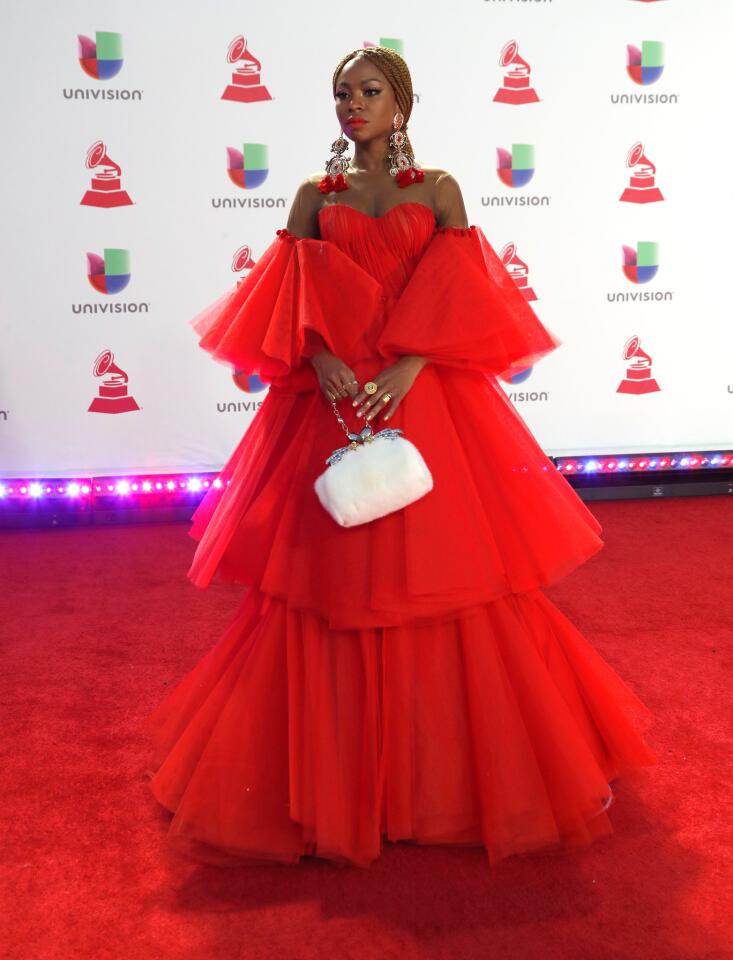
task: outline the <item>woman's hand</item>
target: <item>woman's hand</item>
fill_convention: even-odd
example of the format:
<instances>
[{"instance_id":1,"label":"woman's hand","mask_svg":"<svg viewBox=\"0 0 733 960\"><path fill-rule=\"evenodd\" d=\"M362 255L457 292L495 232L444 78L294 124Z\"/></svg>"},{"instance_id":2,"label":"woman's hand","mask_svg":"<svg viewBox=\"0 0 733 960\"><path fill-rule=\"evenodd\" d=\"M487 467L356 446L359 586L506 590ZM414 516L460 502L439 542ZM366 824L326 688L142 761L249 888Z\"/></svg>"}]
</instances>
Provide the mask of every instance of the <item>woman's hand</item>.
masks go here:
<instances>
[{"instance_id":1,"label":"woman's hand","mask_svg":"<svg viewBox=\"0 0 733 960\"><path fill-rule=\"evenodd\" d=\"M352 369L339 358L328 350L323 350L309 358L316 372L321 390L329 401L342 397L353 396L358 392L358 383Z\"/></svg>"},{"instance_id":2,"label":"woman's hand","mask_svg":"<svg viewBox=\"0 0 733 960\"><path fill-rule=\"evenodd\" d=\"M372 379L379 386L375 394L369 395L363 390L358 391L352 402L354 406L358 406L357 416L366 415L365 419L369 421L381 413L385 422L392 415L411 387L418 373L428 361L424 357L414 356L403 356L391 366L386 368ZM388 400L383 400L388 394Z\"/></svg>"}]
</instances>

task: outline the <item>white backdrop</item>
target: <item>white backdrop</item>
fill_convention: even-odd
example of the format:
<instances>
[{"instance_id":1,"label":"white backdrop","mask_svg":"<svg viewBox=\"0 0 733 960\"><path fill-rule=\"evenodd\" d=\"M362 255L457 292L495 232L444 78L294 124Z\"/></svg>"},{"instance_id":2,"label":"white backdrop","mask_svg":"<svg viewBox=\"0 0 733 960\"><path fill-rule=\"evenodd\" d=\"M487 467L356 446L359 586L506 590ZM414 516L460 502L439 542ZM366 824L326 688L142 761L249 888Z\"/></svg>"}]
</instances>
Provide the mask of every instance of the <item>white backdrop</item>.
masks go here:
<instances>
[{"instance_id":1,"label":"white backdrop","mask_svg":"<svg viewBox=\"0 0 733 960\"><path fill-rule=\"evenodd\" d=\"M731 241L729 58L733 10L729 0L456 0L452 4L373 1L359 8L280 0L265 4L69 0L2 4L2 245L0 393L0 475L10 477L216 469L226 460L264 395L255 382L249 393L199 348L187 320L236 281L231 259L245 243L256 259L284 224L293 192L306 174L322 168L336 132L329 78L341 53L365 43L397 38L412 72L417 102L408 128L420 162L450 169L461 183L471 223L479 224L498 253L510 241L527 269L537 314L564 343L557 351L504 387L548 454L722 449L733 442L732 331L727 294ZM221 98L236 65L227 62L227 48L239 33L245 36L270 98L247 104ZM132 203L106 208L80 202L99 171L84 166L88 149L101 139ZM259 187L241 189L227 176L227 147L267 144L270 172ZM639 141L664 199L642 204L618 199L631 180L626 154ZM130 280L118 293L99 292L87 277L87 253L97 266L107 250L128 251ZM538 101L512 105L494 98L518 65L501 66L500 51L514 39ZM525 186L507 187L497 175L497 149L534 145L534 174ZM118 415L88 410L105 379L94 375L94 360L107 349L130 380L99 406ZM648 283L633 283L622 271L623 248L658 243L658 270ZM627 72L628 46L640 48L663 43L663 66L639 85ZM78 35L97 43L97 57L122 57L109 80L90 77L79 61ZM624 394L617 389L634 362L621 353L634 335L647 357L637 369L650 391Z\"/></svg>"}]
</instances>

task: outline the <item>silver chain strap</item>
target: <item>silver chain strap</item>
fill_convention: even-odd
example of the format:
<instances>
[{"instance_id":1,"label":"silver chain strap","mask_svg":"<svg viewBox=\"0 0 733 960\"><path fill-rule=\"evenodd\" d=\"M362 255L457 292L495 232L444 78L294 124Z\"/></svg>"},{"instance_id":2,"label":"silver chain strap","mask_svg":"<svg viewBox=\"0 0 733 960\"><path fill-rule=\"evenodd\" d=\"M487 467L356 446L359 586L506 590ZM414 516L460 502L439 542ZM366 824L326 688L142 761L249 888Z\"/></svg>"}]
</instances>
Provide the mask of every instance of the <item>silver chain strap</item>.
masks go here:
<instances>
[{"instance_id":1,"label":"silver chain strap","mask_svg":"<svg viewBox=\"0 0 733 960\"><path fill-rule=\"evenodd\" d=\"M325 461L329 466L339 462L350 450L356 449L360 445L382 438L387 439L396 439L402 434L402 430L398 428L384 428L375 434L372 429L371 424L367 423L358 434L351 431L337 408L335 398L331 403L336 417L350 442L347 446L335 450Z\"/></svg>"},{"instance_id":2,"label":"silver chain strap","mask_svg":"<svg viewBox=\"0 0 733 960\"><path fill-rule=\"evenodd\" d=\"M345 433L349 439L355 442L361 437L370 435L373 432L370 424L366 423L360 434L354 434L349 428L337 407L335 399L331 401L331 402L335 415Z\"/></svg>"}]
</instances>

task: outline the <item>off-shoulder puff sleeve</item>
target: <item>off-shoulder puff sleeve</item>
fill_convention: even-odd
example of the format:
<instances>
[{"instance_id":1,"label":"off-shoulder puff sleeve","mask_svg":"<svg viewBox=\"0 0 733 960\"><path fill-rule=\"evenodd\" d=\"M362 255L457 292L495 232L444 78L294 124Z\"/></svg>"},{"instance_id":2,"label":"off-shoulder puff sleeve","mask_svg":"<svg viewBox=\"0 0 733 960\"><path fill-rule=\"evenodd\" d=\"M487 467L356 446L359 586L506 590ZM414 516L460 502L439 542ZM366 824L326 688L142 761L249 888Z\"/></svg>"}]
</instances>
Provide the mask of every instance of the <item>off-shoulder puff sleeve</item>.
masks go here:
<instances>
[{"instance_id":1,"label":"off-shoulder puff sleeve","mask_svg":"<svg viewBox=\"0 0 733 960\"><path fill-rule=\"evenodd\" d=\"M383 356L411 354L424 356L437 363L477 370L493 375L529 366L560 345L561 341L544 326L523 296L479 227L471 226L467 228L438 228L392 312L380 336L378 347Z\"/></svg>"},{"instance_id":2,"label":"off-shoulder puff sleeve","mask_svg":"<svg viewBox=\"0 0 733 960\"><path fill-rule=\"evenodd\" d=\"M217 360L249 373L257 374L266 380L285 376L295 369L308 354L309 334L317 334L336 356L348 356L360 332L349 319L344 309L343 292L346 288L369 312L377 309L381 292L381 286L363 271L355 270L353 262L331 243L310 238L300 238L282 228L244 280L199 312L189 323L200 338L198 345Z\"/></svg>"}]
</instances>

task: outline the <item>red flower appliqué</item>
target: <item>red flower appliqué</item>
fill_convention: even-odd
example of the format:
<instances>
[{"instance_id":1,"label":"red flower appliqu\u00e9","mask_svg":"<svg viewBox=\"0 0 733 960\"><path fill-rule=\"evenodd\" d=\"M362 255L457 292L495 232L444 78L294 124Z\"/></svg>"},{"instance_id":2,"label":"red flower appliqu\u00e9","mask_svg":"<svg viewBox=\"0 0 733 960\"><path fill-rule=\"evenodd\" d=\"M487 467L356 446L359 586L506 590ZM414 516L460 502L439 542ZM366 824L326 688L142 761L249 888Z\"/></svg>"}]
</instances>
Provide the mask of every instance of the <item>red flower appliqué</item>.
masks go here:
<instances>
[{"instance_id":1,"label":"red flower appliqu\u00e9","mask_svg":"<svg viewBox=\"0 0 733 960\"><path fill-rule=\"evenodd\" d=\"M396 180L399 187L403 188L415 183L424 182L424 171L413 167L408 168L403 170L399 170L396 176Z\"/></svg>"},{"instance_id":2,"label":"red flower appliqu\u00e9","mask_svg":"<svg viewBox=\"0 0 733 960\"><path fill-rule=\"evenodd\" d=\"M321 193L339 192L348 188L348 184L345 175L342 173L338 173L335 178L332 177L328 174L321 179L318 186Z\"/></svg>"}]
</instances>

